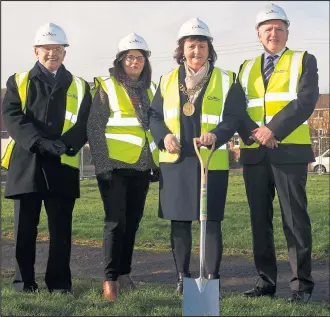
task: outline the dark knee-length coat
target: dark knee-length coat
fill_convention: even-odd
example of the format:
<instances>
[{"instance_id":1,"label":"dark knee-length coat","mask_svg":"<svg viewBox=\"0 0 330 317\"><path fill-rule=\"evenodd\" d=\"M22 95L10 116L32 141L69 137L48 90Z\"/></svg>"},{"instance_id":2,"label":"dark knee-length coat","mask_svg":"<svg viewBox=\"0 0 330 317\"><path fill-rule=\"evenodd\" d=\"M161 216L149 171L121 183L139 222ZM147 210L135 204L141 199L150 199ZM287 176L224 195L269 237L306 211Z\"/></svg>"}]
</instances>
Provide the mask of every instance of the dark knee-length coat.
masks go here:
<instances>
[{"instance_id":1,"label":"dark knee-length coat","mask_svg":"<svg viewBox=\"0 0 330 317\"><path fill-rule=\"evenodd\" d=\"M66 109L66 99L67 91L72 81L72 74L62 65L58 70L54 80L41 66L38 61L28 74L30 82L27 94L26 107L26 113L23 113L14 74L7 80L7 88L3 102L2 113L5 125L10 135L16 143L10 159L5 191L5 198L16 198L21 194L51 192L56 195L72 197L76 198L80 196L80 186L79 169L61 164L60 158L46 158L32 152L31 149L37 140L41 138L47 138L52 140L59 139L63 141L68 148L72 148L75 154L79 151L87 141L87 121L91 103L91 97L88 84L85 80L85 93L75 125L62 135Z\"/></svg>"},{"instance_id":2,"label":"dark knee-length coat","mask_svg":"<svg viewBox=\"0 0 330 317\"><path fill-rule=\"evenodd\" d=\"M181 150L180 159L175 163L160 163L159 204L159 217L172 220L183 221L189 221L199 219L200 194L200 165L193 146L193 137L200 137L201 131L201 121L200 123L202 102L208 83L207 82L201 91L195 103L195 113L190 117L183 115L180 116L180 138ZM237 100L235 91L237 84L233 84L228 94L225 104L223 114L223 119L214 130L210 131L217 136L216 148L217 148L229 141L237 129L243 116L244 106L245 100ZM212 171L208 171L208 220L219 221L223 220L228 183L228 170ZM163 98L160 91L159 85L152 103L150 111L150 130L160 151L165 149L163 140L166 135L171 132L165 124L163 114ZM185 68L181 65L179 71L179 81L185 84ZM187 101L187 97L180 91L180 104L182 109L183 104ZM213 71L214 67L210 64L209 72Z\"/></svg>"}]
</instances>

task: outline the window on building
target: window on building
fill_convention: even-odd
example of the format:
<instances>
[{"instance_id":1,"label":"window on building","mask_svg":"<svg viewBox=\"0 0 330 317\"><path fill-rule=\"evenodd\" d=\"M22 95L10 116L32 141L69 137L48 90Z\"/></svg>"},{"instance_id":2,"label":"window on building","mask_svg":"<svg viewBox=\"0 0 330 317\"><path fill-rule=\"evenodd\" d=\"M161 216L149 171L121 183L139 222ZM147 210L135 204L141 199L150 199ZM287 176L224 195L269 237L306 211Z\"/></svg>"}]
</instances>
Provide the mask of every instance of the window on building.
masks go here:
<instances>
[{"instance_id":1,"label":"window on building","mask_svg":"<svg viewBox=\"0 0 330 317\"><path fill-rule=\"evenodd\" d=\"M233 147L235 148L239 148L240 142L239 136L236 132L233 137Z\"/></svg>"}]
</instances>

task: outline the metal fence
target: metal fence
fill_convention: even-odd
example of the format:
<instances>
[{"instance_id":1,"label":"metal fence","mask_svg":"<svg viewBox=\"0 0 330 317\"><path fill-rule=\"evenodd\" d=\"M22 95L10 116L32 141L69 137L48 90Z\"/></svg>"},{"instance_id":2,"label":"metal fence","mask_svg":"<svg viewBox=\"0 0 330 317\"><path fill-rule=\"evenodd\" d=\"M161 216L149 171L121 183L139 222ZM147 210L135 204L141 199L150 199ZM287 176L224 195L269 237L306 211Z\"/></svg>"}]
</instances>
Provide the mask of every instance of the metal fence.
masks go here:
<instances>
[{"instance_id":1,"label":"metal fence","mask_svg":"<svg viewBox=\"0 0 330 317\"><path fill-rule=\"evenodd\" d=\"M93 162L92 164L92 160L90 150L88 144L87 145L86 144L81 152L80 169L80 178L84 179L87 178L91 178L95 177L95 168Z\"/></svg>"},{"instance_id":2,"label":"metal fence","mask_svg":"<svg viewBox=\"0 0 330 317\"><path fill-rule=\"evenodd\" d=\"M87 178L91 178L95 177L95 169L94 165L92 161L90 150L88 144L84 146L83 151L81 151L80 177L83 179ZM315 157L319 157L318 156L323 154L324 152L330 148L330 137L328 136L320 136L316 137L311 137L312 143L312 147L314 154ZM236 163L236 165L232 163L230 166L231 169L236 169L242 166L238 163ZM238 151L240 150L236 148L237 152Z\"/></svg>"},{"instance_id":3,"label":"metal fence","mask_svg":"<svg viewBox=\"0 0 330 317\"><path fill-rule=\"evenodd\" d=\"M328 136L324 136L320 135L316 137L311 137L313 152L314 152L314 156L317 157L321 155L327 150L330 148L330 137Z\"/></svg>"}]
</instances>

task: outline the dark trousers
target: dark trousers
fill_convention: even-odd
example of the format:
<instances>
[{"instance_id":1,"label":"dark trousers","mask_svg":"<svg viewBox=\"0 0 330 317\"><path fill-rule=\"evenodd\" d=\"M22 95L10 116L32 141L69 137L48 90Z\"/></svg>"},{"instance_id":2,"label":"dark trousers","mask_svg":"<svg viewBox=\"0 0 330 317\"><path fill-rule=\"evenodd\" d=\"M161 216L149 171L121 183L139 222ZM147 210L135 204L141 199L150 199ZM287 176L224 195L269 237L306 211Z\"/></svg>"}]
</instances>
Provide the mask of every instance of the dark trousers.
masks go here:
<instances>
[{"instance_id":1,"label":"dark trousers","mask_svg":"<svg viewBox=\"0 0 330 317\"><path fill-rule=\"evenodd\" d=\"M98 180L98 184L104 207L105 216L104 221L103 252L104 260L104 280L108 281L113 280L117 280L119 275L129 274L131 271L131 266L136 234L143 214L146 198L148 192L150 180L150 171L145 172L125 169L117 169L112 174L112 179L110 183L104 182Z\"/></svg>"},{"instance_id":2,"label":"dark trousers","mask_svg":"<svg viewBox=\"0 0 330 317\"><path fill-rule=\"evenodd\" d=\"M307 210L307 199L305 186L307 181L307 164L271 164L267 157L257 164L253 165L244 165L243 172L248 202L250 207L252 230L254 259L256 268L259 275L256 285L266 291L276 293L277 273L277 269L273 231L273 203L276 188L279 200L282 219L282 224L287 243L289 260L293 274L290 283L291 291L304 291L310 293L313 291L314 283L311 274L311 261L312 240L310 219Z\"/></svg>"},{"instance_id":3,"label":"dark trousers","mask_svg":"<svg viewBox=\"0 0 330 317\"><path fill-rule=\"evenodd\" d=\"M172 251L176 267L177 273L189 273L190 260L192 244L192 221L171 221L171 243ZM219 273L220 263L222 258L223 246L222 239L221 222L215 221L207 221L206 224L205 253L205 273L218 275Z\"/></svg>"},{"instance_id":4,"label":"dark trousers","mask_svg":"<svg viewBox=\"0 0 330 317\"><path fill-rule=\"evenodd\" d=\"M35 285L35 270L34 270L36 251L36 240L41 209L43 200L48 218L49 240L49 253L45 277L46 284L49 290L58 289L63 289L70 290L72 286L70 266L72 227L72 214L75 202L75 198L46 196L41 196L40 194L33 193L23 195L14 201L14 211L17 216L18 222L16 246L16 258L23 282L25 287L29 287Z\"/></svg>"}]
</instances>

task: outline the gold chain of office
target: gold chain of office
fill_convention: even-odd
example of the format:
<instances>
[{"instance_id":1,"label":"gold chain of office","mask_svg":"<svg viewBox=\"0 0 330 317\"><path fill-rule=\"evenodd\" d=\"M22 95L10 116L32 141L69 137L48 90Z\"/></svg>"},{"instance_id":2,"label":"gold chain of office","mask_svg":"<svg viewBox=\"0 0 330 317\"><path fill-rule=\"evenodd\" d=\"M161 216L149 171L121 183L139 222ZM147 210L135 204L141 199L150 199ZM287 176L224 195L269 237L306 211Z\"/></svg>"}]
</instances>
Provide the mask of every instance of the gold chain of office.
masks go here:
<instances>
[{"instance_id":1,"label":"gold chain of office","mask_svg":"<svg viewBox=\"0 0 330 317\"><path fill-rule=\"evenodd\" d=\"M183 113L187 116L192 116L195 111L195 107L193 103L194 102L191 102L192 97L194 96L196 92L200 90L208 80L210 76L206 75L194 88L187 89L182 83L179 83L179 89L183 94L187 96L187 101L183 106Z\"/></svg>"}]
</instances>

